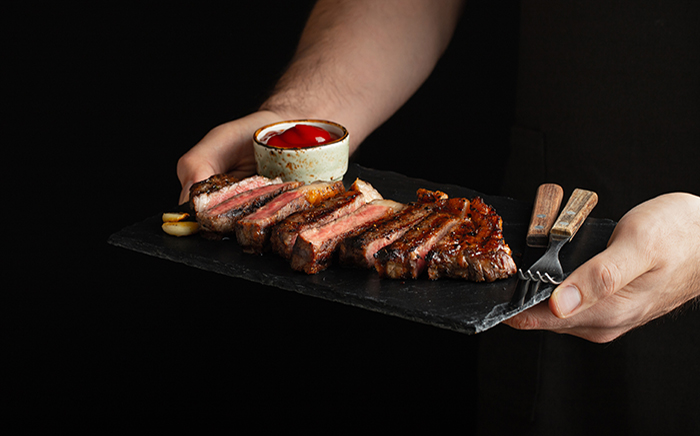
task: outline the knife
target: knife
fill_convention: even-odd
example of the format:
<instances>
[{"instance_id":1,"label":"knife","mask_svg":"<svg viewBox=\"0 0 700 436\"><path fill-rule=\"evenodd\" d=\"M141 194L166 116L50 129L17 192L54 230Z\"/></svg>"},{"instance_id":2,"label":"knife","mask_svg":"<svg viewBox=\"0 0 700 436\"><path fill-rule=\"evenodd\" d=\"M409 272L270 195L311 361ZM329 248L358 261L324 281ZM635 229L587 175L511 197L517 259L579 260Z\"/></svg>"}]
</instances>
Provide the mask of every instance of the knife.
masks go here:
<instances>
[{"instance_id":1,"label":"knife","mask_svg":"<svg viewBox=\"0 0 700 436\"><path fill-rule=\"evenodd\" d=\"M551 183L539 185L536 196L534 205L526 238L526 243L528 247L547 247L549 239L549 234L557 216L563 197L563 190L561 186Z\"/></svg>"},{"instance_id":2,"label":"knife","mask_svg":"<svg viewBox=\"0 0 700 436\"><path fill-rule=\"evenodd\" d=\"M553 183L546 183L539 186L537 192L526 236L526 246L521 263L522 267L529 266L537 260L544 252L538 248L545 248L548 244L550 231L555 221L562 202L564 193L562 187ZM540 282L527 280L519 278L514 295L511 301L511 308L519 308L533 295L537 292Z\"/></svg>"}]
</instances>

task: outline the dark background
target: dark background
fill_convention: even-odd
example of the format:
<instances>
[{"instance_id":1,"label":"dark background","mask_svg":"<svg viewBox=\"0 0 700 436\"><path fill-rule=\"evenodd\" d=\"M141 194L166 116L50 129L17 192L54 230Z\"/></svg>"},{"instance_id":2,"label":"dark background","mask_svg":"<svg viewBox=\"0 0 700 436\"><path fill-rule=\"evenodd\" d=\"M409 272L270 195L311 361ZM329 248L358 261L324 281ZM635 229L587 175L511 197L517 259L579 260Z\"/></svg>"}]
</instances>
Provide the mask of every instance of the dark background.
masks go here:
<instances>
[{"instance_id":1,"label":"dark background","mask_svg":"<svg viewBox=\"0 0 700 436\"><path fill-rule=\"evenodd\" d=\"M110 233L175 206L180 191L175 172L176 160L215 125L249 113L261 103L291 55L312 2L261 1L206 4L157 8L110 3L85 7L66 4L7 10L7 66L13 77L5 83L5 136L6 248L12 259L5 265L8 303L2 339L12 370L7 372L6 409L23 425L100 420L104 428L129 428L140 419L153 426L190 420L225 420L231 428L324 429L428 424L435 429L476 427L476 338L198 270L107 245ZM517 2L490 2L471 1L452 44L427 83L406 106L368 139L355 159L363 165L496 194L513 114L517 36Z\"/></svg>"}]
</instances>

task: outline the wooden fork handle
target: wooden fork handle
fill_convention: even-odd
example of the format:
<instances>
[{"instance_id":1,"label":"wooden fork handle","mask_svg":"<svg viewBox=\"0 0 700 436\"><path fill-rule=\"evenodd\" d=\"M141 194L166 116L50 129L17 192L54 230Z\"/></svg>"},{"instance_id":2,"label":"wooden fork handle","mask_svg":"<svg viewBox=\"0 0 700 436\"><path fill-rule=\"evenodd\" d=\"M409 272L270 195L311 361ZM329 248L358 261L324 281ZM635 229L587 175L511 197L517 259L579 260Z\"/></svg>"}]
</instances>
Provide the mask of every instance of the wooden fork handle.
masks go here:
<instances>
[{"instance_id":1,"label":"wooden fork handle","mask_svg":"<svg viewBox=\"0 0 700 436\"><path fill-rule=\"evenodd\" d=\"M551 230L551 234L571 238L573 238L576 233L598 201L598 197L595 192L581 189L575 189Z\"/></svg>"},{"instance_id":2,"label":"wooden fork handle","mask_svg":"<svg viewBox=\"0 0 700 436\"><path fill-rule=\"evenodd\" d=\"M553 225L561 204L563 197L563 190L561 186L551 183L540 185L537 191L536 197L526 238L527 245L533 247L545 247L548 245L549 233Z\"/></svg>"}]
</instances>

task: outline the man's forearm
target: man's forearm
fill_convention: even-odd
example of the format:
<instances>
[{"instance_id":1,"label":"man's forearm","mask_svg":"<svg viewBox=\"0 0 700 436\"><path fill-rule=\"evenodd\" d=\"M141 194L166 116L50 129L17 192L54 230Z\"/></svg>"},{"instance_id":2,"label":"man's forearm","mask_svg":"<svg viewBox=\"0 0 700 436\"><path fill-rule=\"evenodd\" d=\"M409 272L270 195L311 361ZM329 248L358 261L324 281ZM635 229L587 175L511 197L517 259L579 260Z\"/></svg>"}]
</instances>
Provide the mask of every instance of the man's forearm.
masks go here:
<instances>
[{"instance_id":1,"label":"man's forearm","mask_svg":"<svg viewBox=\"0 0 700 436\"><path fill-rule=\"evenodd\" d=\"M320 0L314 8L302 34L296 54L269 99L263 104L262 108L294 116L328 118L344 124L351 132L352 150L377 127L391 116L418 88L427 78L448 44L461 12L462 0Z\"/></svg>"}]
</instances>

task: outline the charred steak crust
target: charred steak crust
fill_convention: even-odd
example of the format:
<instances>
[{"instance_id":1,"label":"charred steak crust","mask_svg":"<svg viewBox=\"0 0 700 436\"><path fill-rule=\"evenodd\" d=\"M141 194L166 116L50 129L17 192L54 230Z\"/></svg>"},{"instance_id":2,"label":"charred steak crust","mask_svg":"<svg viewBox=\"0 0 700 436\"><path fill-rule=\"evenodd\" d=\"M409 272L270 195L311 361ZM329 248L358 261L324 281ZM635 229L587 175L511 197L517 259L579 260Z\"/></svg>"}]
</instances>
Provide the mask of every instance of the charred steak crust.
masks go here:
<instances>
[{"instance_id":1,"label":"charred steak crust","mask_svg":"<svg viewBox=\"0 0 700 436\"><path fill-rule=\"evenodd\" d=\"M375 267L381 278L408 279L417 279L427 267L426 256L434 244L446 234L459 222L460 218L448 213L434 212L411 228L399 239L378 251L375 255Z\"/></svg>"},{"instance_id":2,"label":"charred steak crust","mask_svg":"<svg viewBox=\"0 0 700 436\"><path fill-rule=\"evenodd\" d=\"M422 203L434 203L439 201L443 201L448 199L448 195L441 191L431 191L423 188L419 188L416 193L417 198L417 202Z\"/></svg>"},{"instance_id":3,"label":"charred steak crust","mask_svg":"<svg viewBox=\"0 0 700 436\"><path fill-rule=\"evenodd\" d=\"M493 208L485 204L481 198L477 197L471 203L469 217L463 220L445 237L434 247L428 255L428 275L430 279L435 280L443 277L458 278L479 282L485 281L489 282L509 277L518 270L511 256L511 250L503 239L502 228L502 219Z\"/></svg>"},{"instance_id":4,"label":"charred steak crust","mask_svg":"<svg viewBox=\"0 0 700 436\"><path fill-rule=\"evenodd\" d=\"M272 228L292 214L312 207L317 203L345 192L342 181L335 182L315 182L283 193L255 211L239 220L235 225L236 238L240 246L247 252L261 254L269 249L270 235Z\"/></svg>"},{"instance_id":5,"label":"charred steak crust","mask_svg":"<svg viewBox=\"0 0 700 436\"><path fill-rule=\"evenodd\" d=\"M208 194L220 190L225 187L240 181L238 178L228 174L215 174L204 180L193 184L190 188L190 199L203 194Z\"/></svg>"},{"instance_id":6,"label":"charred steak crust","mask_svg":"<svg viewBox=\"0 0 700 436\"><path fill-rule=\"evenodd\" d=\"M452 215L456 217L462 218L467 217L471 210L470 207L470 201L465 198L451 198L439 202L439 210L437 211L444 213Z\"/></svg>"}]
</instances>

